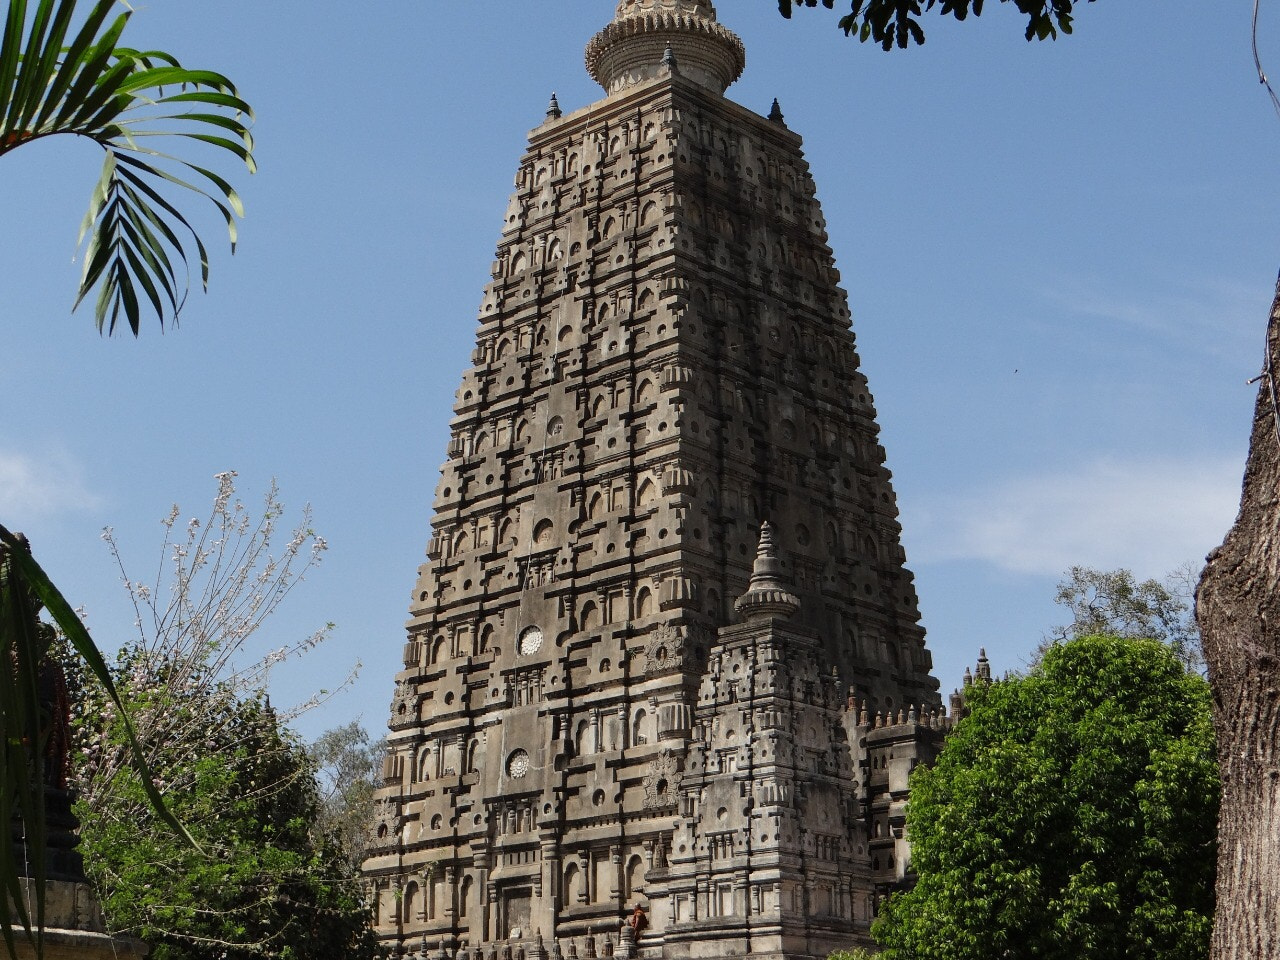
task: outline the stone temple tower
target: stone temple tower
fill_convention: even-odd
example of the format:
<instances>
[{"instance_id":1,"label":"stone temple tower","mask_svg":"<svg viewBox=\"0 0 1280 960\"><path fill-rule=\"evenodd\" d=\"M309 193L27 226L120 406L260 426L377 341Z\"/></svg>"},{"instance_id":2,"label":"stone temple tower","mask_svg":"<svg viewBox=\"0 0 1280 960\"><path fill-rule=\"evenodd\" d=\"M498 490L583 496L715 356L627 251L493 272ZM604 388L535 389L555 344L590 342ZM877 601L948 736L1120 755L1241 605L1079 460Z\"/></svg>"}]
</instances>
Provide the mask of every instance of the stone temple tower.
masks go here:
<instances>
[{"instance_id":1,"label":"stone temple tower","mask_svg":"<svg viewBox=\"0 0 1280 960\"><path fill-rule=\"evenodd\" d=\"M372 852L366 866L382 941L400 956L509 960L560 956L813 958L864 941L877 896L903 876L902 809L909 767L929 757L944 725L869 393L801 144L776 107L765 118L724 98L746 63L743 47L706 0L624 0L586 49L586 66L607 95L567 115L554 100L521 159L481 307L473 366L461 376L428 548L413 591L403 670L397 674Z\"/></svg>"}]
</instances>

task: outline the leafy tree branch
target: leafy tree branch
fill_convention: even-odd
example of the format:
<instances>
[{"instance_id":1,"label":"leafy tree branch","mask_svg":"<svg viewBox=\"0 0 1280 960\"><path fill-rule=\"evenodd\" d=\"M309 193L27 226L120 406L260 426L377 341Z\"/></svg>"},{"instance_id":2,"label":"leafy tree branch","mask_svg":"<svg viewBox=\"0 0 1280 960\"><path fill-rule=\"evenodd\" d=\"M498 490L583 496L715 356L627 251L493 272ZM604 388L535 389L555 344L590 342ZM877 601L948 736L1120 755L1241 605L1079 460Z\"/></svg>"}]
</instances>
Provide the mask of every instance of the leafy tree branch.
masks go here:
<instances>
[{"instance_id":1,"label":"leafy tree branch","mask_svg":"<svg viewBox=\"0 0 1280 960\"><path fill-rule=\"evenodd\" d=\"M993 957L1035 956L1049 960L1190 960L1207 957L1214 910L1215 833L1219 788L1208 683L1185 669L1167 646L1153 640L1084 636L1054 645L1026 676L975 685L966 690L967 715L955 726L934 766L913 772L907 822L918 883L911 891L891 897L872 931L888 960L986 960Z\"/></svg>"},{"instance_id":2,"label":"leafy tree branch","mask_svg":"<svg viewBox=\"0 0 1280 960\"><path fill-rule=\"evenodd\" d=\"M838 26L849 36L855 36L862 42L873 41L887 52L895 47L906 49L912 44L924 44L925 36L920 20L923 15L936 9L939 14L964 22L971 14L976 17L983 13L985 0L850 0L849 12L841 16ZM1012 3L1027 19L1025 34L1027 40L1056 39L1059 33L1071 34L1076 0L999 0L1000 3ZM818 7L819 0L777 0L783 17L790 18L795 7ZM820 0L826 9L835 8L835 0Z\"/></svg>"},{"instance_id":3,"label":"leafy tree branch","mask_svg":"<svg viewBox=\"0 0 1280 960\"><path fill-rule=\"evenodd\" d=\"M97 881L111 930L150 941L157 960L217 960L244 957L363 959L371 955L372 941L360 883L338 833L329 829L315 760L268 702L265 689L272 667L315 648L330 628L257 656L252 643L264 622L320 561L327 545L314 531L306 508L295 526L284 526L285 510L273 483L258 510L248 509L236 494L234 472L219 473L213 506L207 515L182 521L180 508L170 510L155 574L134 580L113 532L104 533L136 613L135 636L123 646L110 667L125 710L103 699L101 689L68 666L68 686L78 704L74 774L81 796L83 846L90 875ZM201 856L158 831L134 770L126 761L120 723L126 711L135 723L147 762L170 804L207 852Z\"/></svg>"},{"instance_id":4,"label":"leafy tree branch","mask_svg":"<svg viewBox=\"0 0 1280 960\"><path fill-rule=\"evenodd\" d=\"M119 45L132 10L119 11L118 0L96 0L76 29L78 0L41 0L29 11L27 0L11 0L0 45L0 156L41 138L68 135L89 139L104 150L104 164L79 233L85 254L76 307L97 289L94 310L97 327L111 334L122 319L136 337L144 311L150 309L161 323L176 322L186 298L193 261L206 289L209 269L207 248L193 225L169 195L174 187L206 197L225 222L234 252L243 204L229 181L208 162L188 158L191 153L231 154L253 172L252 110L228 78L214 71L185 69L174 57L161 51L138 51ZM166 152L171 141L183 154Z\"/></svg>"}]
</instances>

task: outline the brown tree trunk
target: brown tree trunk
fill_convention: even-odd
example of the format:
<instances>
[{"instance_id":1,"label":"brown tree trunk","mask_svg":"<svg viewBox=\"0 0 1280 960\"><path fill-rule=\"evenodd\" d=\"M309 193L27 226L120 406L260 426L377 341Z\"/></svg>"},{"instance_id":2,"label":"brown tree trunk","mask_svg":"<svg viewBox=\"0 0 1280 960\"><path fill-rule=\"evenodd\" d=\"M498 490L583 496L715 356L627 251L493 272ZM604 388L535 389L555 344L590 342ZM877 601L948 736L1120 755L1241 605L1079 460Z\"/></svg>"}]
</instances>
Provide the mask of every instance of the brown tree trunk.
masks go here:
<instances>
[{"instance_id":1,"label":"brown tree trunk","mask_svg":"<svg viewBox=\"0 0 1280 960\"><path fill-rule=\"evenodd\" d=\"M1218 839L1217 903L1210 960L1280 960L1280 284L1268 323L1266 365L1261 376L1239 513L1223 544L1210 555L1197 591L1197 613L1213 696L1220 769L1223 783Z\"/></svg>"}]
</instances>

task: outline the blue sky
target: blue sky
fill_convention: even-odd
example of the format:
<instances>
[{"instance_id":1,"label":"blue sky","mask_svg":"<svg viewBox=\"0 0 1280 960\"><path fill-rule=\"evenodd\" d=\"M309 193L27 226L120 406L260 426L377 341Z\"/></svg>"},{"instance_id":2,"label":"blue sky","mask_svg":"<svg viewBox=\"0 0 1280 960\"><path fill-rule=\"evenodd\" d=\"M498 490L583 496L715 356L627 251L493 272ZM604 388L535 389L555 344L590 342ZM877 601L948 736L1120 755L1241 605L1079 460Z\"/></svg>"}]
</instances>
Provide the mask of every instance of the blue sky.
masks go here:
<instances>
[{"instance_id":1,"label":"blue sky","mask_svg":"<svg viewBox=\"0 0 1280 960\"><path fill-rule=\"evenodd\" d=\"M1073 563L1159 576L1215 546L1234 516L1265 324L1280 260L1280 124L1252 70L1248 3L1194 4L1188 0L1101 0L1080 7L1074 37L1027 45L1018 15L1001 3L965 25L930 18L925 47L891 54L843 38L831 10L801 10L787 23L770 0L720 0L718 14L747 44L748 69L729 97L764 113L776 95L791 127L804 136L896 480L908 560L944 692L985 645L997 670L1018 669L1062 612L1051 603L1056 579ZM430 507L455 388L474 342L474 320L519 156L553 90L567 112L601 95L582 67L582 46L613 14L612 0L339 3L326 0L151 0L140 5L124 39L230 75L257 110L258 176L237 178L248 209L237 255L227 256L216 217L199 214L214 253L210 294L193 293L177 330L99 339L88 313L73 315L75 234L100 162L86 144L43 142L0 160L0 215L6 230L0 332L0 519L31 536L41 559L108 649L127 638L133 620L99 531L114 526L133 569L152 571L170 504L203 516L221 470L235 470L250 502L276 477L290 508L308 503L331 549L262 633L262 648L280 646L332 620L338 627L324 648L276 671L272 697L287 704L338 682L357 659L364 668L354 687L299 723L308 736L354 717L380 732L400 659L409 593L429 536ZM1280 75L1280 13L1264 5L1260 49Z\"/></svg>"}]
</instances>

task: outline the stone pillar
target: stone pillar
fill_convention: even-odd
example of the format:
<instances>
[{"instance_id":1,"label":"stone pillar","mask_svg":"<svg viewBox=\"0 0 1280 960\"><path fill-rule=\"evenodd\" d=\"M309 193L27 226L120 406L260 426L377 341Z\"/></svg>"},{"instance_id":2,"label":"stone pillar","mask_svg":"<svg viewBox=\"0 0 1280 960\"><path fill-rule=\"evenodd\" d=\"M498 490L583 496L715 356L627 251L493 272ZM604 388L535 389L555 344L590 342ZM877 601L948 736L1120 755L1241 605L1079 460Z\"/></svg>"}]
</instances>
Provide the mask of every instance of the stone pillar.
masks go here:
<instances>
[{"instance_id":1,"label":"stone pillar","mask_svg":"<svg viewBox=\"0 0 1280 960\"><path fill-rule=\"evenodd\" d=\"M540 836L540 847L542 866L539 876L540 889L536 893L538 903L535 907L539 914L533 920L534 928L540 931L545 929L554 932L558 927L560 911L568 905L563 902L564 894L557 834L555 830L544 828Z\"/></svg>"},{"instance_id":2,"label":"stone pillar","mask_svg":"<svg viewBox=\"0 0 1280 960\"><path fill-rule=\"evenodd\" d=\"M613 844L610 848L610 860L613 868L610 874L611 880L609 893L610 901L615 904L620 901L621 893L622 856L621 847Z\"/></svg>"},{"instance_id":3,"label":"stone pillar","mask_svg":"<svg viewBox=\"0 0 1280 960\"><path fill-rule=\"evenodd\" d=\"M457 870L452 864L445 868L445 882L443 915L453 924L457 913Z\"/></svg>"},{"instance_id":4,"label":"stone pillar","mask_svg":"<svg viewBox=\"0 0 1280 960\"><path fill-rule=\"evenodd\" d=\"M753 912L750 897L749 877L744 873L734 878L733 886L733 905L735 913L744 917L750 917Z\"/></svg>"}]
</instances>

